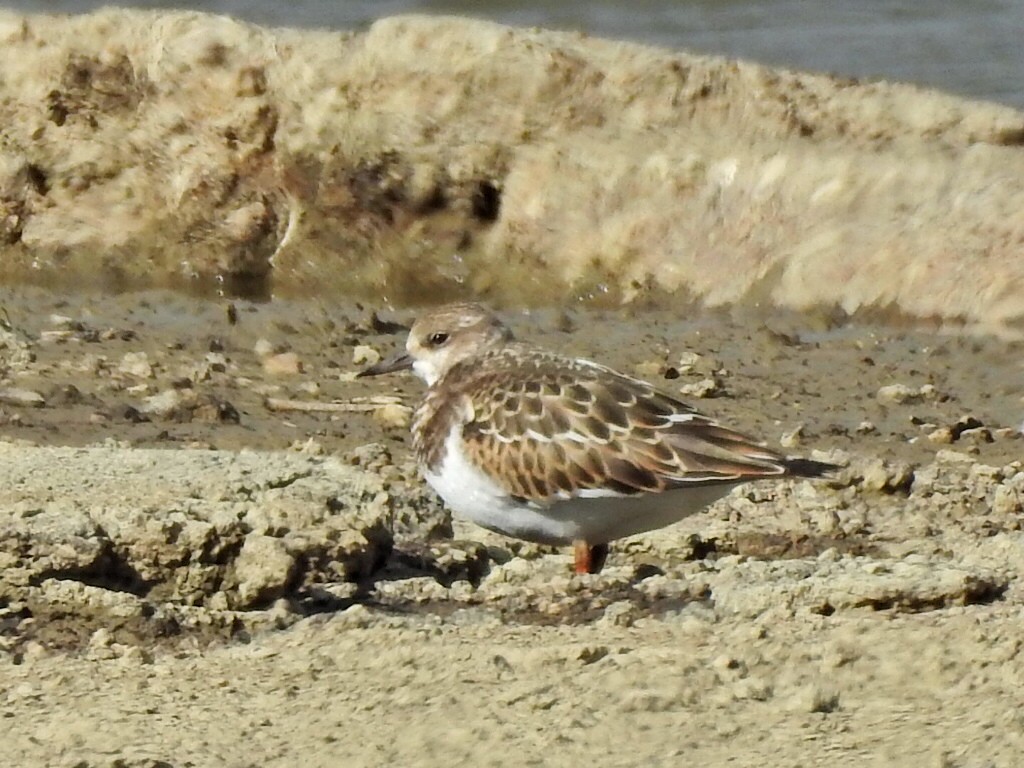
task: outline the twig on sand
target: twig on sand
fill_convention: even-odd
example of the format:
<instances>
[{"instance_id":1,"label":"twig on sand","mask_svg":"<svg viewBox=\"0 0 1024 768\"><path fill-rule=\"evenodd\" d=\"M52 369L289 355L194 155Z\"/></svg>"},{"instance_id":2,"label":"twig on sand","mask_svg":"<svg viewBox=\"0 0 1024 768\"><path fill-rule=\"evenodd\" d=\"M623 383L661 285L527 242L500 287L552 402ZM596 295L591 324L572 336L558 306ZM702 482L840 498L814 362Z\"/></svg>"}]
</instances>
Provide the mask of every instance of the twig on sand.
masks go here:
<instances>
[{"instance_id":1,"label":"twig on sand","mask_svg":"<svg viewBox=\"0 0 1024 768\"><path fill-rule=\"evenodd\" d=\"M403 405L400 397L387 395L379 395L364 397L356 397L344 402L333 402L329 403L276 398L266 398L265 403L266 407L272 411L332 412L371 412L388 406Z\"/></svg>"}]
</instances>

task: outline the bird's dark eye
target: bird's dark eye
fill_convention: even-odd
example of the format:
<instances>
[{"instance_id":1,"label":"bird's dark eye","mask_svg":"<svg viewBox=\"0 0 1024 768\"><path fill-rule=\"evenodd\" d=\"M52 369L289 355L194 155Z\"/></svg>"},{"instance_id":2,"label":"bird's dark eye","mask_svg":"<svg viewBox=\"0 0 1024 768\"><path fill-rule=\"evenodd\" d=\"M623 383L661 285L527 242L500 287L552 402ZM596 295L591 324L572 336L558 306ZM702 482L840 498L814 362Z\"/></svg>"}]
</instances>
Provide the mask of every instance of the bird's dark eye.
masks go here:
<instances>
[{"instance_id":1,"label":"bird's dark eye","mask_svg":"<svg viewBox=\"0 0 1024 768\"><path fill-rule=\"evenodd\" d=\"M447 342L450 334L443 332L436 332L431 334L428 338L429 343L433 346L437 347L442 345Z\"/></svg>"}]
</instances>

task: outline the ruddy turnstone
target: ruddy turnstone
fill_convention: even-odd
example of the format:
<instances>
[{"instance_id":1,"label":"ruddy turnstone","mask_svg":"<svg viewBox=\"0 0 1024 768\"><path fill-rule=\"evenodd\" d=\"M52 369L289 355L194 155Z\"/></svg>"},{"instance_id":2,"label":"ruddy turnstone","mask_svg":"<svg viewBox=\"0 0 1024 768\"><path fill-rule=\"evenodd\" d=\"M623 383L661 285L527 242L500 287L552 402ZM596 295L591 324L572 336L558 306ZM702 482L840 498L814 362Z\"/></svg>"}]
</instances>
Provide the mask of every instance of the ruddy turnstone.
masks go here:
<instances>
[{"instance_id":1,"label":"ruddy turnstone","mask_svg":"<svg viewBox=\"0 0 1024 768\"><path fill-rule=\"evenodd\" d=\"M589 360L565 356L515 341L509 328L487 308L475 303L456 303L426 312L412 326L404 350L362 371L358 376L373 376L411 368L429 387L413 419L413 448L426 480L456 514L503 535L544 544L574 546L576 572L600 572L612 540L666 526L701 510L741 483L768 477L819 477L833 468L830 464L782 455L717 422L649 384Z\"/></svg>"}]
</instances>

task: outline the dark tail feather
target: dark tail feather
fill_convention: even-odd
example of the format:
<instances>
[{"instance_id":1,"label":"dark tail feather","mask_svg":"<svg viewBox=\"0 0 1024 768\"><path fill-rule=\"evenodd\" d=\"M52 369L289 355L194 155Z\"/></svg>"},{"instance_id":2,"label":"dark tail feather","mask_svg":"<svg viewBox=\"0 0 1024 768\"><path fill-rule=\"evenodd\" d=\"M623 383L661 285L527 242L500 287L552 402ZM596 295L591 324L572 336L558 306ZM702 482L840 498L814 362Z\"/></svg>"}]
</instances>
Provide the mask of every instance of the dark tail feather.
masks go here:
<instances>
[{"instance_id":1,"label":"dark tail feather","mask_svg":"<svg viewBox=\"0 0 1024 768\"><path fill-rule=\"evenodd\" d=\"M787 458L782 461L788 475L807 478L824 477L832 476L841 467L828 463L802 458Z\"/></svg>"}]
</instances>

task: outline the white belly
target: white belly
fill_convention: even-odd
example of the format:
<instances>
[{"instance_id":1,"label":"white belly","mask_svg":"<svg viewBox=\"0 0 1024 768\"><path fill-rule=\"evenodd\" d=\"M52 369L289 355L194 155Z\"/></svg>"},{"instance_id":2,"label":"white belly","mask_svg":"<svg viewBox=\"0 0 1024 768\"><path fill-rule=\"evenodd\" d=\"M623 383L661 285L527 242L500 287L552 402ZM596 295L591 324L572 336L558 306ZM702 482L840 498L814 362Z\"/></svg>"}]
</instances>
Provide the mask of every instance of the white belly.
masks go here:
<instances>
[{"instance_id":1,"label":"white belly","mask_svg":"<svg viewBox=\"0 0 1024 768\"><path fill-rule=\"evenodd\" d=\"M737 483L687 488L661 493L632 496L604 496L558 500L545 504L516 501L505 489L466 460L459 448L457 434L448 438L445 458L438 472L425 472L425 478L455 514L490 530L512 537L545 544L564 545L580 539L594 545L667 526L699 511L728 493Z\"/></svg>"}]
</instances>

